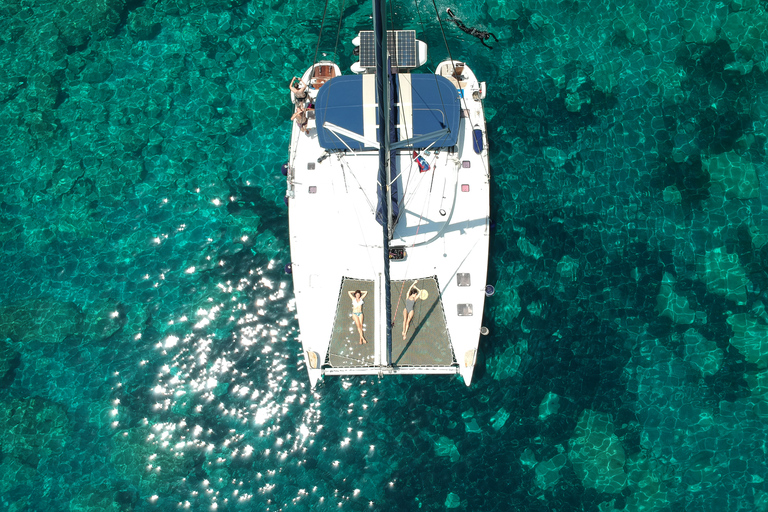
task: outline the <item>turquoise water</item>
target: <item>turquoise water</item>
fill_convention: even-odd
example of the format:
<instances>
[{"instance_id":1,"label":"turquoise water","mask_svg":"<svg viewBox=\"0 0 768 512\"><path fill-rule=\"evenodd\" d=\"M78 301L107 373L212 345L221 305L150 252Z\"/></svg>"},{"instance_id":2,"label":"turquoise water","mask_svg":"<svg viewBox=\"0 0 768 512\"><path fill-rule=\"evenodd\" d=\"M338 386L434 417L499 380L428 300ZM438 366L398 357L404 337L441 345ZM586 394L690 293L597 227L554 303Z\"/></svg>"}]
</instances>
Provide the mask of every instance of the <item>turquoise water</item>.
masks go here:
<instances>
[{"instance_id":1,"label":"turquoise water","mask_svg":"<svg viewBox=\"0 0 768 512\"><path fill-rule=\"evenodd\" d=\"M768 25L765 1L613 2L508 1L437 3L441 15L449 5L466 24L494 32L493 51L446 23L444 27L453 57L466 60L488 87L487 109L492 156L494 233L489 275L498 292L487 302L479 368L470 389L456 378L331 378L310 391L301 353L290 280L282 270L290 258L281 166L287 156L291 109L286 83L312 63L324 9L322 3L193 0L5 1L0 4L0 436L0 509L13 511L290 510L767 511L768 393L768 219L767 201ZM355 32L371 27L367 3L331 2L319 47L348 69ZM431 3L405 3L392 9L400 27L414 29L431 47L430 67L447 56Z\"/></svg>"}]
</instances>

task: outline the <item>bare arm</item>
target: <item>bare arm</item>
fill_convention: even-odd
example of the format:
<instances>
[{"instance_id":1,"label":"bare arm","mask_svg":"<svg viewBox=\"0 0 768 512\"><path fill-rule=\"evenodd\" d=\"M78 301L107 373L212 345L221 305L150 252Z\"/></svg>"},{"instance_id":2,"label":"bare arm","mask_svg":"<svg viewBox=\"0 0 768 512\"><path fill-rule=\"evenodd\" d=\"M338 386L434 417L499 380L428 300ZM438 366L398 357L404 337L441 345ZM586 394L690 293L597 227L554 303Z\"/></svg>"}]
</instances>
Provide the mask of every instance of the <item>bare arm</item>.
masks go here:
<instances>
[{"instance_id":1,"label":"bare arm","mask_svg":"<svg viewBox=\"0 0 768 512\"><path fill-rule=\"evenodd\" d=\"M348 294L351 300L354 300L354 296L352 291L348 291Z\"/></svg>"},{"instance_id":2,"label":"bare arm","mask_svg":"<svg viewBox=\"0 0 768 512\"><path fill-rule=\"evenodd\" d=\"M362 294L361 299L364 299L367 295L368 291L362 291Z\"/></svg>"},{"instance_id":3,"label":"bare arm","mask_svg":"<svg viewBox=\"0 0 768 512\"><path fill-rule=\"evenodd\" d=\"M298 104L294 114L292 115L291 120L293 120L302 115L306 111L299 105Z\"/></svg>"}]
</instances>

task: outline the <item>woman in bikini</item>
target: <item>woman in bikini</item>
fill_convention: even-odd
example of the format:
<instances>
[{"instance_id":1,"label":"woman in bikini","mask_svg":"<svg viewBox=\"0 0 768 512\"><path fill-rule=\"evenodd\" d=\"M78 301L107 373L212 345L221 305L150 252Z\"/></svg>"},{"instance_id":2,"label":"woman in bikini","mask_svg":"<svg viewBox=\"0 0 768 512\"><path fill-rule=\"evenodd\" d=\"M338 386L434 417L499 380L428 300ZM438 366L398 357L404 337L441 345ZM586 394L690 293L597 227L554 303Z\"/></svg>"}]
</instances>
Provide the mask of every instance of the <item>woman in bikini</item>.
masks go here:
<instances>
[{"instance_id":1,"label":"woman in bikini","mask_svg":"<svg viewBox=\"0 0 768 512\"><path fill-rule=\"evenodd\" d=\"M300 104L297 104L295 112L291 118L291 120L295 120L297 124L303 133L309 135L309 130L307 127L308 123L308 119L306 113L307 109Z\"/></svg>"},{"instance_id":2,"label":"woman in bikini","mask_svg":"<svg viewBox=\"0 0 768 512\"><path fill-rule=\"evenodd\" d=\"M294 95L297 103L303 103L308 97L307 84L303 82L300 78L294 76L289 84L289 88ZM299 85L297 86L293 84L298 80Z\"/></svg>"},{"instance_id":3,"label":"woman in bikini","mask_svg":"<svg viewBox=\"0 0 768 512\"><path fill-rule=\"evenodd\" d=\"M366 344L367 342L364 337L363 332L363 316L362 307L364 302L363 300L366 296L368 292L366 291L355 290L354 292L350 291L348 293L352 303L352 317L358 330L359 335L360 337L359 344Z\"/></svg>"},{"instance_id":4,"label":"woman in bikini","mask_svg":"<svg viewBox=\"0 0 768 512\"><path fill-rule=\"evenodd\" d=\"M402 335L404 341L406 338L407 332L414 315L414 307L415 303L419 298L422 291L415 286L418 281L416 279L411 286L408 292L403 313L404 318Z\"/></svg>"}]
</instances>

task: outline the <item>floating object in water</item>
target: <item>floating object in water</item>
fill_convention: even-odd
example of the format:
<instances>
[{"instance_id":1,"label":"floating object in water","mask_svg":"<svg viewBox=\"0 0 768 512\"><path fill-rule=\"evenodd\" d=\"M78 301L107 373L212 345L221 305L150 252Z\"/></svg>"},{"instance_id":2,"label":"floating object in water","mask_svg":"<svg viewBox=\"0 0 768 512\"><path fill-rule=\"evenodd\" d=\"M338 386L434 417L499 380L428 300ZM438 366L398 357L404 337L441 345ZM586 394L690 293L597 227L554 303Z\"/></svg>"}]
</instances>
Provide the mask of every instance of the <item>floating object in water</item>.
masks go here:
<instances>
[{"instance_id":1,"label":"floating object in water","mask_svg":"<svg viewBox=\"0 0 768 512\"><path fill-rule=\"evenodd\" d=\"M292 264L289 263L284 266L284 270L286 274L291 275L292 273Z\"/></svg>"},{"instance_id":2,"label":"floating object in water","mask_svg":"<svg viewBox=\"0 0 768 512\"><path fill-rule=\"evenodd\" d=\"M486 286L485 291L486 297L494 296L495 290L494 286L489 284L489 285Z\"/></svg>"},{"instance_id":3,"label":"floating object in water","mask_svg":"<svg viewBox=\"0 0 768 512\"><path fill-rule=\"evenodd\" d=\"M286 163L282 165L281 171L283 176L287 176L289 167L287 163Z\"/></svg>"},{"instance_id":4,"label":"floating object in water","mask_svg":"<svg viewBox=\"0 0 768 512\"><path fill-rule=\"evenodd\" d=\"M487 327L483 326L482 326L480 331L481 335L486 336L489 334L489 330Z\"/></svg>"}]
</instances>

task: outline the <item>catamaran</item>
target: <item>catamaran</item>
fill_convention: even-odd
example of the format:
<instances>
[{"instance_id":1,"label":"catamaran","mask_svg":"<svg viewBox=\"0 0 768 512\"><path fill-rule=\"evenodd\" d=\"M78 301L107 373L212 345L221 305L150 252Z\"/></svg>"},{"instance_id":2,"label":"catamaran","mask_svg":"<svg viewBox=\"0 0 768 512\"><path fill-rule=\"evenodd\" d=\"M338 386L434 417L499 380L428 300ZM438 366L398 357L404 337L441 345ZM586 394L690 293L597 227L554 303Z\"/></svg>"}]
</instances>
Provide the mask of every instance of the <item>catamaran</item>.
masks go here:
<instances>
[{"instance_id":1,"label":"catamaran","mask_svg":"<svg viewBox=\"0 0 768 512\"><path fill-rule=\"evenodd\" d=\"M466 63L450 58L436 66L434 73L412 73L427 62L427 45L411 30L385 30L385 2L374 0L374 31L362 31L353 41L360 59L351 66L352 74L344 75L337 64L328 60L315 62L301 75L307 89L290 94L299 115L291 133L289 162L283 167L286 175L293 288L303 354L312 387L325 375L459 374L469 386L477 359L485 297L490 233L489 206L490 167L483 102L487 89Z\"/></svg>"}]
</instances>

